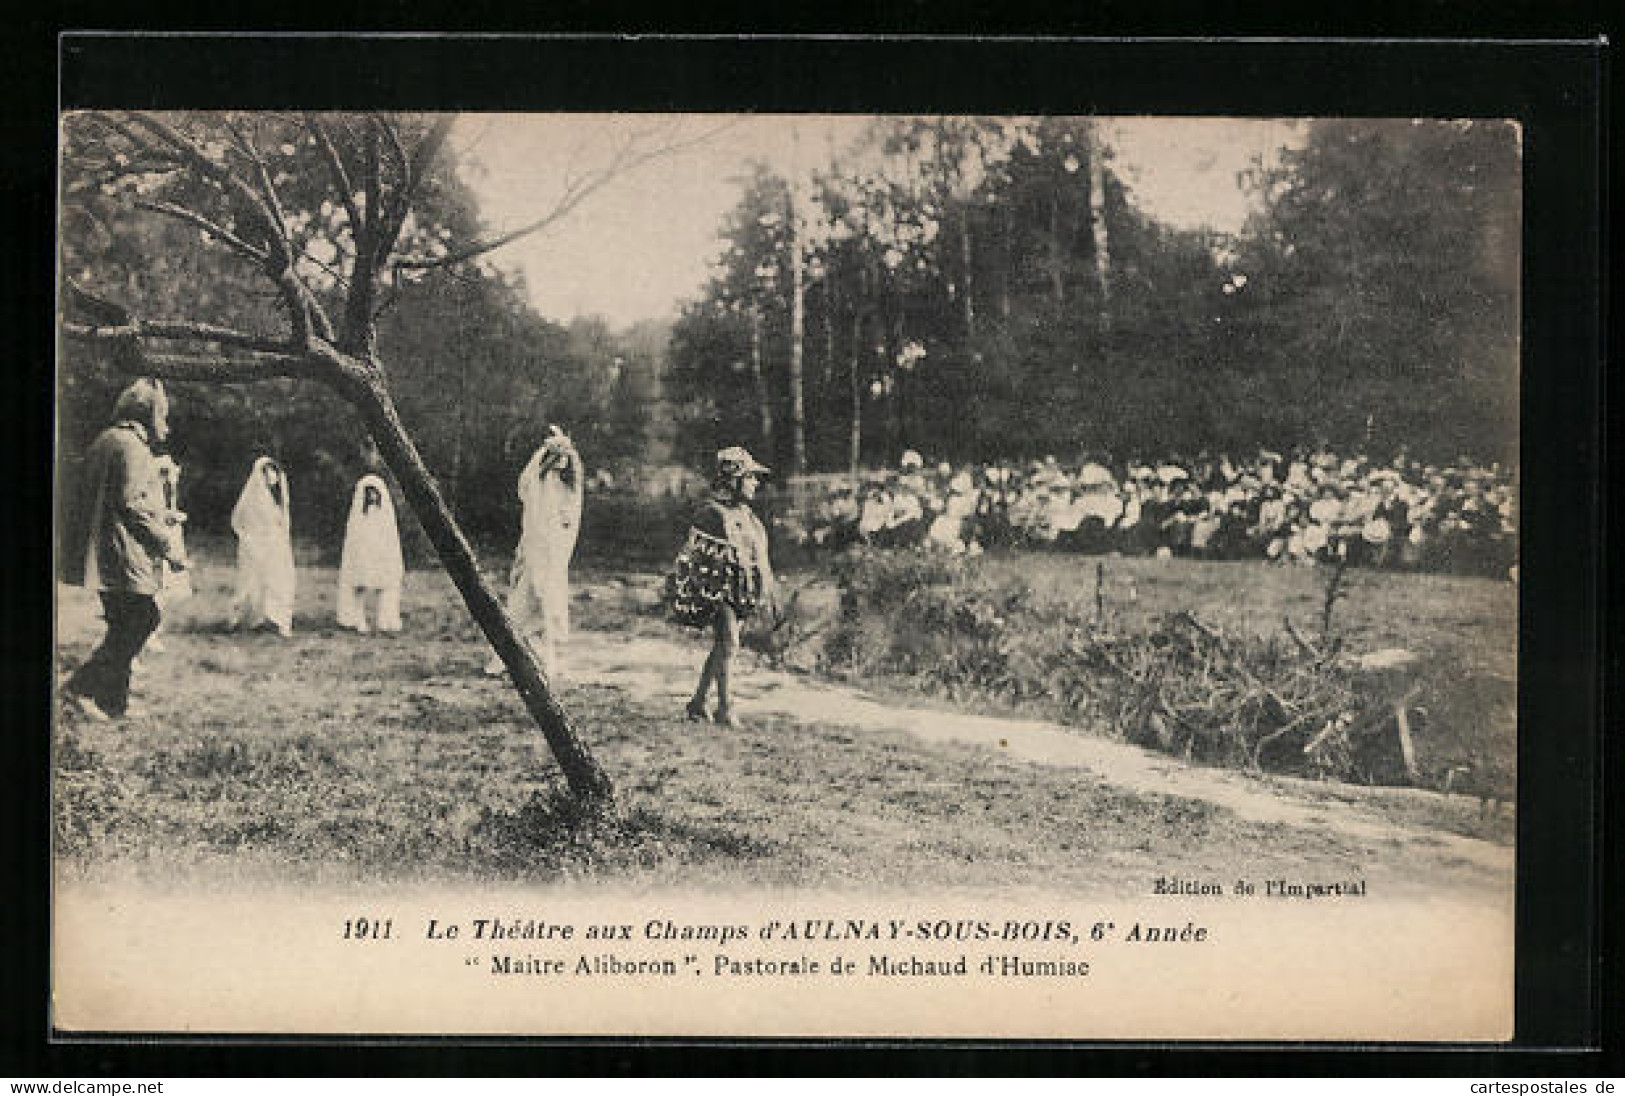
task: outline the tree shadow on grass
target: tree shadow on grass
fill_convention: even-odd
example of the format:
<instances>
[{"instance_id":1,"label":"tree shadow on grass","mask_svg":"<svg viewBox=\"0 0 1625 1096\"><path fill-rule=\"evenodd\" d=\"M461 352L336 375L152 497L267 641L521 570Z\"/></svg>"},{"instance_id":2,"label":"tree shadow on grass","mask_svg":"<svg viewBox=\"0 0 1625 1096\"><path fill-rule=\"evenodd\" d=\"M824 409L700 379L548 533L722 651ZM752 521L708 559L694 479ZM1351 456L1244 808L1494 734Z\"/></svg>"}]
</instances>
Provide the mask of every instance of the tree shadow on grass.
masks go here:
<instances>
[{"instance_id":1,"label":"tree shadow on grass","mask_svg":"<svg viewBox=\"0 0 1625 1096\"><path fill-rule=\"evenodd\" d=\"M525 876L588 875L612 876L633 871L708 863L757 860L777 855L782 851L778 843L716 827L708 827L666 818L647 808L637 807L609 814L597 813L562 791L539 791L515 811L485 809L468 833L464 851L467 861L480 863L493 872Z\"/></svg>"}]
</instances>

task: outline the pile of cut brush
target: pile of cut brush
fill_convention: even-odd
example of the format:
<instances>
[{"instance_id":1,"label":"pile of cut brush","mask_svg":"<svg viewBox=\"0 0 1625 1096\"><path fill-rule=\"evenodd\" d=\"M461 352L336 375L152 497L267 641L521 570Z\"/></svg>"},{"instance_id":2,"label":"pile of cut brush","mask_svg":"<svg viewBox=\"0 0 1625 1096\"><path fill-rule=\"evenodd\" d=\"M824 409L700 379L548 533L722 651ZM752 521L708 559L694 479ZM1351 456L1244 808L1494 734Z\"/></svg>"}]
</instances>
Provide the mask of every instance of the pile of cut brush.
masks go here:
<instances>
[{"instance_id":1,"label":"pile of cut brush","mask_svg":"<svg viewBox=\"0 0 1625 1096\"><path fill-rule=\"evenodd\" d=\"M1357 663L1315 648L1290 631L1274 636L1231 634L1203 622L1188 611L1158 617L1147 629L1122 636L1094 629L1074 630L1068 645L1068 658L1094 682L1091 707L1130 741L1190 759L1233 767L1268 770L1365 783L1400 783L1406 780L1406 764L1395 733L1397 683L1363 671Z\"/></svg>"},{"instance_id":2,"label":"pile of cut brush","mask_svg":"<svg viewBox=\"0 0 1625 1096\"><path fill-rule=\"evenodd\" d=\"M903 679L955 701L989 699L1075 726L1110 729L1132 742L1205 763L1370 784L1442 784L1445 776L1416 758L1405 713L1431 707L1441 716L1457 717L1436 695L1441 671L1404 651L1397 662L1348 657L1334 611L1346 594L1346 565L1328 573L1316 643L1304 638L1288 619L1276 633L1230 632L1187 610L1155 615L1116 612L1105 598L1104 568L1098 565L1093 613L1068 598L1040 599L1020 572L991 573L971 560L937 554L859 551L843 557L837 570L840 608L823 630L816 663L823 671L852 680Z\"/></svg>"}]
</instances>

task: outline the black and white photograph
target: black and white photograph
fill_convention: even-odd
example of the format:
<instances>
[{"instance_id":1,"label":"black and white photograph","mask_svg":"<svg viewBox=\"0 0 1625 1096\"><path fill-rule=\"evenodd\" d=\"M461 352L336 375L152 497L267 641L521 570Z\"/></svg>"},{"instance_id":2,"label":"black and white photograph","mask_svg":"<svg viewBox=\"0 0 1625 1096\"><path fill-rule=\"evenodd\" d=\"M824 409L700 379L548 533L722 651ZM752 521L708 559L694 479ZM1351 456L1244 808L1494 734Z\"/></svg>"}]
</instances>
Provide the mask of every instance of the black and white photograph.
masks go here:
<instances>
[{"instance_id":1,"label":"black and white photograph","mask_svg":"<svg viewBox=\"0 0 1625 1096\"><path fill-rule=\"evenodd\" d=\"M1525 128L1516 118L968 113L193 111L68 108L60 117L52 849L52 1022L69 1032L1504 1042L1513 1036L1519 766L1520 396Z\"/></svg>"}]
</instances>

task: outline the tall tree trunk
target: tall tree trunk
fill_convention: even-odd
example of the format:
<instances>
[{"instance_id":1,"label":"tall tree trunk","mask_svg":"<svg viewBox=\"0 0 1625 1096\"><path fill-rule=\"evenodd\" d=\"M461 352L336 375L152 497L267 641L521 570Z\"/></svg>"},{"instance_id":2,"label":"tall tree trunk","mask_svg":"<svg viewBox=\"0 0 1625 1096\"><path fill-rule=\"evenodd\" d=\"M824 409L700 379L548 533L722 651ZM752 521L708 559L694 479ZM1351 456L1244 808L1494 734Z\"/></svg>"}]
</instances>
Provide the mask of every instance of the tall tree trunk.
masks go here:
<instances>
[{"instance_id":1,"label":"tall tree trunk","mask_svg":"<svg viewBox=\"0 0 1625 1096\"><path fill-rule=\"evenodd\" d=\"M855 480L862 464L864 378L868 349L864 337L865 319L873 314L872 298L880 283L879 269L868 249L871 238L870 205L865 201L859 204L862 212L862 239L865 243L859 253L859 291L853 306L853 338L850 381L850 401L849 467ZM858 186L858 179L854 176L853 185Z\"/></svg>"},{"instance_id":2,"label":"tall tree trunk","mask_svg":"<svg viewBox=\"0 0 1625 1096\"><path fill-rule=\"evenodd\" d=\"M862 452L862 431L863 381L862 363L864 359L863 316L860 309L854 308L852 315L852 338L850 364L850 415L848 463L851 474L856 477L860 471Z\"/></svg>"},{"instance_id":3,"label":"tall tree trunk","mask_svg":"<svg viewBox=\"0 0 1625 1096\"><path fill-rule=\"evenodd\" d=\"M1012 314L1012 296L1011 283L1014 264L1014 254L1012 243L1014 228L1012 215L1008 204L1000 202L1000 217L1002 222L1001 243L1001 267L999 279L999 309L1002 320L1008 322Z\"/></svg>"},{"instance_id":4,"label":"tall tree trunk","mask_svg":"<svg viewBox=\"0 0 1625 1096\"><path fill-rule=\"evenodd\" d=\"M976 334L976 318L974 300L973 273L973 248L970 224L969 201L960 203L960 254L962 273L962 304L963 318L967 339L974 339Z\"/></svg>"},{"instance_id":5,"label":"tall tree trunk","mask_svg":"<svg viewBox=\"0 0 1625 1096\"><path fill-rule=\"evenodd\" d=\"M834 380L836 356L834 315L837 305L836 299L831 287L832 278L826 274L821 321L824 347L823 354L823 387L827 390Z\"/></svg>"},{"instance_id":6,"label":"tall tree trunk","mask_svg":"<svg viewBox=\"0 0 1625 1096\"><path fill-rule=\"evenodd\" d=\"M751 367L753 384L758 407L761 448L770 459L774 459L774 421L770 397L763 366L761 318L759 309L754 305L750 309L751 327Z\"/></svg>"},{"instance_id":7,"label":"tall tree trunk","mask_svg":"<svg viewBox=\"0 0 1625 1096\"><path fill-rule=\"evenodd\" d=\"M1105 201L1105 176L1101 142L1097 127L1092 123L1087 130L1089 145L1088 200L1094 256L1094 267L1099 298L1099 327L1103 336L1109 336L1111 328L1110 287L1110 256Z\"/></svg>"},{"instance_id":8,"label":"tall tree trunk","mask_svg":"<svg viewBox=\"0 0 1625 1096\"><path fill-rule=\"evenodd\" d=\"M457 372L457 401L453 423L454 434L448 493L451 510L455 515L459 506L465 436L467 427L468 389L469 369L466 363L460 363ZM460 311L458 324L460 337L462 320ZM466 345L466 340L460 339L461 344Z\"/></svg>"},{"instance_id":9,"label":"tall tree trunk","mask_svg":"<svg viewBox=\"0 0 1625 1096\"><path fill-rule=\"evenodd\" d=\"M907 417L907 372L897 365L905 342L904 317L900 307L893 319L890 348L888 353L889 365L894 377L894 402L896 410L896 439L893 447L895 456L900 456L902 451L909 447L909 435Z\"/></svg>"},{"instance_id":10,"label":"tall tree trunk","mask_svg":"<svg viewBox=\"0 0 1625 1096\"><path fill-rule=\"evenodd\" d=\"M651 465L665 465L672 463L676 430L676 414L667 393L666 377L670 364L667 358L667 352L663 350L656 357L650 372L649 405L651 412L647 418L647 459Z\"/></svg>"},{"instance_id":11,"label":"tall tree trunk","mask_svg":"<svg viewBox=\"0 0 1625 1096\"><path fill-rule=\"evenodd\" d=\"M494 593L481 574L473 552L400 419L378 366L364 366L360 376L348 375L335 387L361 414L386 461L469 610L509 672L525 706L541 730L574 795L585 803L607 808L614 802L612 781L579 738L568 717L551 692L533 651L519 634Z\"/></svg>"},{"instance_id":12,"label":"tall tree trunk","mask_svg":"<svg viewBox=\"0 0 1625 1096\"><path fill-rule=\"evenodd\" d=\"M1064 252L1061 235L1061 220L1058 193L1052 193L1050 198L1049 213L1050 270L1053 300L1057 306L1064 304Z\"/></svg>"},{"instance_id":13,"label":"tall tree trunk","mask_svg":"<svg viewBox=\"0 0 1625 1096\"><path fill-rule=\"evenodd\" d=\"M449 504L454 514L459 506L459 495L462 473L467 404L466 379L459 381L459 402L454 421L453 448L449 481Z\"/></svg>"},{"instance_id":14,"label":"tall tree trunk","mask_svg":"<svg viewBox=\"0 0 1625 1096\"><path fill-rule=\"evenodd\" d=\"M790 406L790 471L793 477L800 475L806 469L804 399L803 388L805 325L804 233L801 221L800 180L792 179L788 188L791 277L790 353L788 370Z\"/></svg>"}]
</instances>

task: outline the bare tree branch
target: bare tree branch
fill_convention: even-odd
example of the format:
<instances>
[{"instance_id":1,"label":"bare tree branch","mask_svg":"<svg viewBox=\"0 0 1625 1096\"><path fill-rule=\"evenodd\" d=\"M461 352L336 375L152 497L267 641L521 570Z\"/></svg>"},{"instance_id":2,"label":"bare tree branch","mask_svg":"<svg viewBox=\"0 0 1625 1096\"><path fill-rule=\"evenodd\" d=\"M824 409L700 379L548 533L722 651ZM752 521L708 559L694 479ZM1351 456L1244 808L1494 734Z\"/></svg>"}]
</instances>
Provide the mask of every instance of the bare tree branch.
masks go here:
<instances>
[{"instance_id":1,"label":"bare tree branch","mask_svg":"<svg viewBox=\"0 0 1625 1096\"><path fill-rule=\"evenodd\" d=\"M408 270L426 270L457 265L493 251L546 228L569 214L594 191L608 181L608 176L595 176L591 183L583 183L576 192L565 195L549 214L523 227L500 235L492 239L469 246L442 257L413 259L403 258L396 261L395 266Z\"/></svg>"},{"instance_id":2,"label":"bare tree branch","mask_svg":"<svg viewBox=\"0 0 1625 1096\"><path fill-rule=\"evenodd\" d=\"M307 252L302 252L299 260L309 263L323 271L333 278L335 284L341 289L347 291L350 281L341 268L330 263L319 259ZM324 339L332 336L323 334Z\"/></svg>"},{"instance_id":3,"label":"bare tree branch","mask_svg":"<svg viewBox=\"0 0 1625 1096\"><path fill-rule=\"evenodd\" d=\"M240 358L141 353L138 364L125 365L126 371L165 380L231 384L254 383L269 380L307 378L312 372L306 359L288 356Z\"/></svg>"},{"instance_id":4,"label":"bare tree branch","mask_svg":"<svg viewBox=\"0 0 1625 1096\"><path fill-rule=\"evenodd\" d=\"M352 238L358 238L362 221L362 215L354 200L354 190L348 174L326 128L315 115L306 115L304 121L306 128L312 133L323 153L335 187L338 191L349 221Z\"/></svg>"},{"instance_id":5,"label":"bare tree branch","mask_svg":"<svg viewBox=\"0 0 1625 1096\"><path fill-rule=\"evenodd\" d=\"M609 164L568 183L564 194L547 214L522 227L499 235L495 238L465 247L445 256L397 260L395 266L409 270L425 270L455 265L488 253L544 229L568 215L592 194L617 177L650 161L686 150L709 140L734 124L730 122L683 141L674 141L640 150L636 150L637 136L629 137L616 152Z\"/></svg>"},{"instance_id":6,"label":"bare tree branch","mask_svg":"<svg viewBox=\"0 0 1625 1096\"><path fill-rule=\"evenodd\" d=\"M92 294L70 277L65 279L70 299L80 310L102 325L119 325L128 324L131 320L131 311L123 306Z\"/></svg>"},{"instance_id":7,"label":"bare tree branch","mask_svg":"<svg viewBox=\"0 0 1625 1096\"><path fill-rule=\"evenodd\" d=\"M268 167L253 141L243 135L228 120L227 125L237 137L241 150L254 169L276 252L275 262L267 262L267 270L284 290L284 299L289 309L296 340L306 342L314 325L331 334L331 325L318 315L322 310L296 269L297 250L293 243L285 214Z\"/></svg>"},{"instance_id":8,"label":"bare tree branch","mask_svg":"<svg viewBox=\"0 0 1625 1096\"><path fill-rule=\"evenodd\" d=\"M244 150L254 162L265 190L263 195L229 167L215 162L189 138L164 122L149 115L137 113L130 116L128 131L134 139L135 127L150 134L205 177L215 182L245 205L259 223L273 251L259 267L278 287L299 341L308 342L313 327L322 338L332 338L332 325L312 295L293 271L294 257L276 196L263 162L250 146Z\"/></svg>"},{"instance_id":9,"label":"bare tree branch","mask_svg":"<svg viewBox=\"0 0 1625 1096\"><path fill-rule=\"evenodd\" d=\"M239 153L246 159L254 159L253 144L230 114L221 115L221 122L232 136L234 145Z\"/></svg>"},{"instance_id":10,"label":"bare tree branch","mask_svg":"<svg viewBox=\"0 0 1625 1096\"><path fill-rule=\"evenodd\" d=\"M374 113L370 118L379 131L386 139L390 150L399 164L401 178L404 182L410 178L412 167L411 159L401 140L398 126L383 115Z\"/></svg>"},{"instance_id":11,"label":"bare tree branch","mask_svg":"<svg viewBox=\"0 0 1625 1096\"><path fill-rule=\"evenodd\" d=\"M62 212L65 220L68 216L75 216L83 218L92 232L99 233L104 237L110 235L111 229L105 220L88 204L76 201L65 201L62 206Z\"/></svg>"},{"instance_id":12,"label":"bare tree branch","mask_svg":"<svg viewBox=\"0 0 1625 1096\"><path fill-rule=\"evenodd\" d=\"M66 282L70 299L77 308L96 322L92 325L66 324L63 331L79 338L110 340L147 337L170 340L199 340L269 353L287 354L301 349L286 340L201 322L176 320L144 321L136 318L129 308L92 293L70 277Z\"/></svg>"},{"instance_id":13,"label":"bare tree branch","mask_svg":"<svg viewBox=\"0 0 1625 1096\"><path fill-rule=\"evenodd\" d=\"M346 352L369 357L374 334L374 308L378 267L378 243L382 213L379 146L379 134L376 126L367 126L363 139L363 174L362 183L364 204L360 231L356 238L351 282L345 303L344 323L340 337L341 345Z\"/></svg>"},{"instance_id":14,"label":"bare tree branch","mask_svg":"<svg viewBox=\"0 0 1625 1096\"><path fill-rule=\"evenodd\" d=\"M146 321L135 318L128 308L90 293L70 278L66 283L72 303L94 321L90 323L63 321L62 334L75 340L116 346L115 361L124 372L178 380L200 380L236 383L284 377L312 377L316 372L318 359L276 338L200 322L172 320ZM253 358L227 358L219 355L179 356L148 353L142 345L142 339L197 342L253 352Z\"/></svg>"},{"instance_id":15,"label":"bare tree branch","mask_svg":"<svg viewBox=\"0 0 1625 1096\"><path fill-rule=\"evenodd\" d=\"M391 220L380 241L379 264L383 263L395 248L413 204L416 192L429 167L445 143L455 120L455 116L443 115L437 119L409 156L400 142L398 131L392 125L386 130L401 161L402 169L402 181L395 191Z\"/></svg>"},{"instance_id":16,"label":"bare tree branch","mask_svg":"<svg viewBox=\"0 0 1625 1096\"><path fill-rule=\"evenodd\" d=\"M220 241L244 257L261 264L269 260L268 254L193 210L169 202L149 199L139 199L134 204L136 208L167 215L193 225L208 235Z\"/></svg>"},{"instance_id":17,"label":"bare tree branch","mask_svg":"<svg viewBox=\"0 0 1625 1096\"><path fill-rule=\"evenodd\" d=\"M239 175L227 166L215 162L189 138L167 124L149 115L136 113L130 116L131 126L125 131L133 133L136 126L149 133L202 175L220 185L223 189L236 196L254 215L268 235L275 236L275 228L269 211L260 197ZM143 146L150 149L156 147L144 141Z\"/></svg>"},{"instance_id":18,"label":"bare tree branch","mask_svg":"<svg viewBox=\"0 0 1625 1096\"><path fill-rule=\"evenodd\" d=\"M132 150L152 154L162 162L179 165L183 162L174 149L167 146L157 146L137 134L127 120L98 112L91 112L86 116L90 121L114 132L123 137Z\"/></svg>"},{"instance_id":19,"label":"bare tree branch","mask_svg":"<svg viewBox=\"0 0 1625 1096\"><path fill-rule=\"evenodd\" d=\"M86 159L80 160L87 172L95 174L95 182L104 186L125 179L172 175L184 169L184 165L172 158L168 159L154 158L150 160L135 159L122 153L117 153L108 159L97 161Z\"/></svg>"},{"instance_id":20,"label":"bare tree branch","mask_svg":"<svg viewBox=\"0 0 1625 1096\"><path fill-rule=\"evenodd\" d=\"M444 115L438 118L413 153L411 186L415 188L426 175L429 167L438 156L446 142L456 119L454 115Z\"/></svg>"},{"instance_id":21,"label":"bare tree branch","mask_svg":"<svg viewBox=\"0 0 1625 1096\"><path fill-rule=\"evenodd\" d=\"M243 150L254 169L259 185L259 191L264 201L279 252L291 264L294 250L288 229L287 220L275 188L267 165L257 149L250 143Z\"/></svg>"},{"instance_id":22,"label":"bare tree branch","mask_svg":"<svg viewBox=\"0 0 1625 1096\"><path fill-rule=\"evenodd\" d=\"M172 341L195 341L289 357L294 349L286 340L195 321L175 320L141 320L133 318L123 323L81 324L70 322L63 323L63 332L71 337L87 341L112 341L136 339L154 339Z\"/></svg>"},{"instance_id":23,"label":"bare tree branch","mask_svg":"<svg viewBox=\"0 0 1625 1096\"><path fill-rule=\"evenodd\" d=\"M381 115L372 115L372 121L387 142L389 149L398 163L399 179L386 195L380 179L381 216L376 228L376 261L380 269L395 245L410 210L410 195L412 188L412 161L401 140L398 127Z\"/></svg>"}]
</instances>

